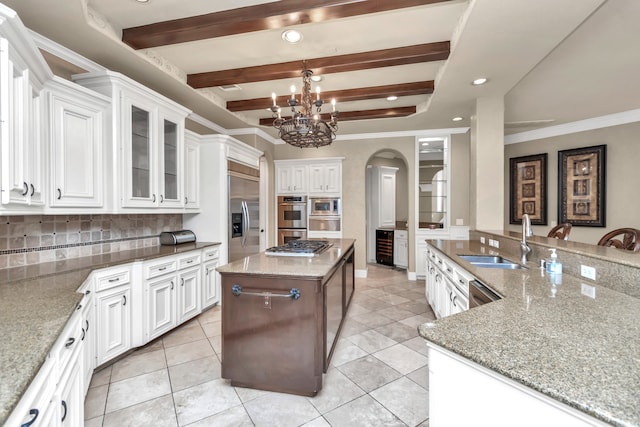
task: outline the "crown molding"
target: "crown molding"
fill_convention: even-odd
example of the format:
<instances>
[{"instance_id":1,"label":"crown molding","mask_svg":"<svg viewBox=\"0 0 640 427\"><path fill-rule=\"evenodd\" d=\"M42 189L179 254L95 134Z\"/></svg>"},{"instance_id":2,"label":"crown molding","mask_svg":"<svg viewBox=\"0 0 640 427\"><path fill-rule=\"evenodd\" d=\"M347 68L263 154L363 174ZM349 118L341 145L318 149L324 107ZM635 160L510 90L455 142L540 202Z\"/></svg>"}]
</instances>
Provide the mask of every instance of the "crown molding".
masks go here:
<instances>
[{"instance_id":1,"label":"crown molding","mask_svg":"<svg viewBox=\"0 0 640 427\"><path fill-rule=\"evenodd\" d=\"M90 72L105 71L108 70L97 63L86 58L63 46L31 30L29 31L37 47L49 53L85 70Z\"/></svg>"},{"instance_id":2,"label":"crown molding","mask_svg":"<svg viewBox=\"0 0 640 427\"><path fill-rule=\"evenodd\" d=\"M609 127L621 125L640 121L640 109L635 109L603 116L567 123L509 135L505 135L504 140L505 145L513 144L548 138L581 132Z\"/></svg>"}]
</instances>

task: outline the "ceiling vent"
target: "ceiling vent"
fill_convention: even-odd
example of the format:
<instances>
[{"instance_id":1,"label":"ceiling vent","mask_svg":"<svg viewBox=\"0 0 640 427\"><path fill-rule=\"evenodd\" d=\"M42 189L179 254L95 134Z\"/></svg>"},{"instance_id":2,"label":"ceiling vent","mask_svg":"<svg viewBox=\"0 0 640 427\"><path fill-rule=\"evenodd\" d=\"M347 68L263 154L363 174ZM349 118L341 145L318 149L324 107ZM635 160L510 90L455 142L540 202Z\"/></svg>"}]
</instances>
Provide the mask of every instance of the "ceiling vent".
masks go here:
<instances>
[{"instance_id":1,"label":"ceiling vent","mask_svg":"<svg viewBox=\"0 0 640 427\"><path fill-rule=\"evenodd\" d=\"M218 86L220 89L227 92L232 91L236 91L241 90L241 87L235 84L231 84L231 85Z\"/></svg>"}]
</instances>

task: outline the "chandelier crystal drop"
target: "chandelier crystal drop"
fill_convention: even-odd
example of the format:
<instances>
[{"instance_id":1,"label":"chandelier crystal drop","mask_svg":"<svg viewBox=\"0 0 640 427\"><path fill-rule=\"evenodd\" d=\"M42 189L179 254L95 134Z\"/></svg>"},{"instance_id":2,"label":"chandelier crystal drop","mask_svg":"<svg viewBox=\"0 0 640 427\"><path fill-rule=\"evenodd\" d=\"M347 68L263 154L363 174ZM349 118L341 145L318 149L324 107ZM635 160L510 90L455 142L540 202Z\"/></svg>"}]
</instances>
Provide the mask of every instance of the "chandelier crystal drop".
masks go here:
<instances>
[{"instance_id":1,"label":"chandelier crystal drop","mask_svg":"<svg viewBox=\"0 0 640 427\"><path fill-rule=\"evenodd\" d=\"M281 117L281 109L276 102L276 94L272 93L273 104L270 108L274 118L273 126L279 131L279 137L286 143L296 147L304 148L325 146L331 144L336 137L337 125L339 113L336 109L335 99L331 102L333 106L329 121L322 120L321 109L325 102L321 99L320 90L317 88L315 101L312 100L311 89L311 77L313 72L307 68L306 61L303 61L302 79L303 83L300 101L295 98L295 87L292 86L291 96L287 103L291 110L292 116L288 118ZM313 115L313 107L317 109Z\"/></svg>"}]
</instances>

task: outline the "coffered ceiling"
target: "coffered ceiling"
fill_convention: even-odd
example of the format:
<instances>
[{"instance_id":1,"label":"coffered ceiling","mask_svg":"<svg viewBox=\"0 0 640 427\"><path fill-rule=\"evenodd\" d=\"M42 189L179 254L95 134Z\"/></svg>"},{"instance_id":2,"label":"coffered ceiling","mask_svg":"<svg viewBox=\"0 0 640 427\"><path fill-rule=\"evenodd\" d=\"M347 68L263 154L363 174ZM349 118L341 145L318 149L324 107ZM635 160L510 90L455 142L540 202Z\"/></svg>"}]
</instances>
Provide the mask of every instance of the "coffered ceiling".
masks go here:
<instances>
[{"instance_id":1,"label":"coffered ceiling","mask_svg":"<svg viewBox=\"0 0 640 427\"><path fill-rule=\"evenodd\" d=\"M631 45L622 34L628 30L637 43L639 31L625 28L640 12L635 0L526 1L476 0L358 0L344 1L291 0L275 1L253 0L149 0L146 4L133 0L57 0L56 8L44 7L44 0L0 0L15 9L28 27L106 67L128 75L192 109L195 113L228 129L257 127L271 134L271 93L276 92L278 105L285 106L291 84L300 89L303 59L321 81L312 85L320 86L323 100L337 99L341 120L339 134L394 131L468 126L476 98L484 96L505 96L507 132L565 122L633 108L633 101L613 102L600 91L589 68L575 69L604 53L595 49L605 44ZM608 54L616 64L596 64L600 74L615 68L622 78L638 72L639 58L622 59L621 54ZM604 97L607 111L592 105L573 105L572 97L584 98L580 91L589 93L588 99ZM299 30L303 38L297 45L285 42L280 35L287 29ZM625 93L619 80L606 82L609 93ZM476 87L469 83L477 77L488 77L488 84ZM599 24L596 33L585 30ZM461 122L451 122L455 116L463 117ZM587 38L592 46L580 43ZM398 100L386 100L393 94Z\"/></svg>"}]
</instances>

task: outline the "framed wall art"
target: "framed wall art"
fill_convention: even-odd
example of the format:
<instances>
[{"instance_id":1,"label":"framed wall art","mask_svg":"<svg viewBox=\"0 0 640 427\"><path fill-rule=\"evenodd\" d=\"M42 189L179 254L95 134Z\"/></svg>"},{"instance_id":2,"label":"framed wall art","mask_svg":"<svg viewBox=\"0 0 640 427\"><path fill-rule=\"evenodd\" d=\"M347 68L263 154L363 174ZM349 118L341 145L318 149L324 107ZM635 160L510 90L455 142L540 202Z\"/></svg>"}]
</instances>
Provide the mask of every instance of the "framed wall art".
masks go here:
<instances>
[{"instance_id":1,"label":"framed wall art","mask_svg":"<svg viewBox=\"0 0 640 427\"><path fill-rule=\"evenodd\" d=\"M514 158L510 158L510 224L521 223L523 214L528 214L532 224L539 225L547 225L547 205L546 200L547 196L546 192L547 180L547 153Z\"/></svg>"},{"instance_id":2,"label":"framed wall art","mask_svg":"<svg viewBox=\"0 0 640 427\"><path fill-rule=\"evenodd\" d=\"M558 151L558 223L568 222L575 226L605 227L605 181L606 145Z\"/></svg>"}]
</instances>

